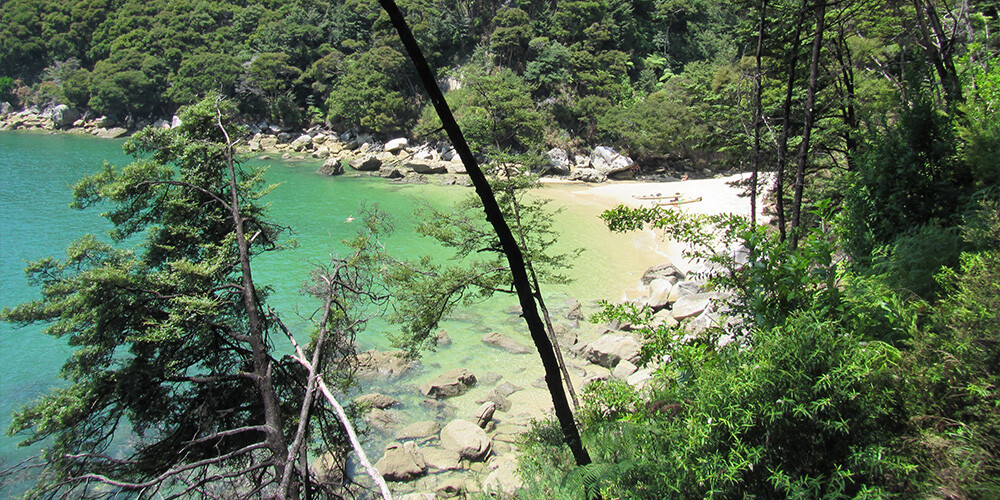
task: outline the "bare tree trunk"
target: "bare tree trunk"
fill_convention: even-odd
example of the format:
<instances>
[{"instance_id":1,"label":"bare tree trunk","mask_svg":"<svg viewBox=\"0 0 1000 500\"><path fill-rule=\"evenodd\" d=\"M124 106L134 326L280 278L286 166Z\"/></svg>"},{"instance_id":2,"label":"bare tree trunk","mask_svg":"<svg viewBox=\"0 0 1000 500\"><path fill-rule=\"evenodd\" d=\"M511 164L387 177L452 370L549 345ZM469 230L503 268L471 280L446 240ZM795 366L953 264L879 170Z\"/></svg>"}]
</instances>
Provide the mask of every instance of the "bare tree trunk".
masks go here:
<instances>
[{"instance_id":1,"label":"bare tree trunk","mask_svg":"<svg viewBox=\"0 0 1000 500\"><path fill-rule=\"evenodd\" d=\"M288 456L281 419L281 410L277 395L273 386L273 375L263 318L261 317L260 305L253 281L250 260L250 244L244 231L244 220L240 211L239 190L233 156L234 145L222 123L220 112L217 123L226 140L226 157L231 195L230 208L236 232L241 279L240 289L246 314L248 331L247 340L252 350L252 374L261 396L265 420L264 424L265 442L272 455L271 459L276 481L281 479Z\"/></svg>"},{"instance_id":2,"label":"bare tree trunk","mask_svg":"<svg viewBox=\"0 0 1000 500\"><path fill-rule=\"evenodd\" d=\"M391 0L378 0L388 15L419 74L426 90L456 151L459 155L483 203L487 218L497 235L508 261L514 285L517 292L525 320L544 367L546 383L552 398L555 412L563 432L565 441L572 451L578 465L590 464L591 459L583 445L568 401L560 379L558 361L538 312L523 256L518 244L504 218L487 179L478 165L439 87L434 76L395 1Z\"/></svg>"},{"instance_id":3,"label":"bare tree trunk","mask_svg":"<svg viewBox=\"0 0 1000 500\"><path fill-rule=\"evenodd\" d=\"M854 133L859 127L855 103L856 99L856 90L852 54L846 40L846 35L841 24L836 45L836 53L840 67L840 77L844 91L842 110L842 116L846 129L844 133L846 163L848 171L855 171L857 167L857 160L856 155L858 143Z\"/></svg>"},{"instance_id":4,"label":"bare tree trunk","mask_svg":"<svg viewBox=\"0 0 1000 500\"><path fill-rule=\"evenodd\" d=\"M798 153L792 212L792 247L796 248L799 237L799 227L801 223L801 216L805 169L808 157L811 133L815 119L815 104L818 85L819 60L821 51L825 25L826 0L818 0L815 9L815 30L810 60L810 71L805 105L802 137Z\"/></svg>"}]
</instances>

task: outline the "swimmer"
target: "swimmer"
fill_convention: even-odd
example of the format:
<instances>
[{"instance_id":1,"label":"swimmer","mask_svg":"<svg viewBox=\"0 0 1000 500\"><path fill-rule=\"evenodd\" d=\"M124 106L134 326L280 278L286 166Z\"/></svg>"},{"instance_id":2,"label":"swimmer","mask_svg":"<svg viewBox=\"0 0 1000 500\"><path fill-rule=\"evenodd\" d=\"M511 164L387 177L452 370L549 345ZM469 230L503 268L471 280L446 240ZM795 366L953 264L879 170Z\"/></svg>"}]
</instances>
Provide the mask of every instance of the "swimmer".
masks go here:
<instances>
[{"instance_id":1,"label":"swimmer","mask_svg":"<svg viewBox=\"0 0 1000 500\"><path fill-rule=\"evenodd\" d=\"M355 220L353 216L348 216L345 221L345 222L349 223L354 221Z\"/></svg>"}]
</instances>

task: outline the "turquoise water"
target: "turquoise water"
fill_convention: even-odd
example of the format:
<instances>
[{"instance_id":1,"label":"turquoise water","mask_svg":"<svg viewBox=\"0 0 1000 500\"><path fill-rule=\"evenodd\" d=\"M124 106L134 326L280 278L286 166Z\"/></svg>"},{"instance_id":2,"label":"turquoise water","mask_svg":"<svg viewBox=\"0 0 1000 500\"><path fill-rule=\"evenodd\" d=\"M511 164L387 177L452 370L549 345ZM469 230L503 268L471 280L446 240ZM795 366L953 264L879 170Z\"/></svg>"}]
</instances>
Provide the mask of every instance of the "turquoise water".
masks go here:
<instances>
[{"instance_id":1,"label":"turquoise water","mask_svg":"<svg viewBox=\"0 0 1000 500\"><path fill-rule=\"evenodd\" d=\"M441 252L427 239L414 236L415 208L424 201L443 206L466 196L471 190L454 186L418 185L397 186L377 178L343 176L332 178L315 174L318 161L270 162L267 181L280 184L268 197L275 222L291 227L299 248L268 255L255 263L255 280L275 288L269 304L281 312L293 329L305 330L306 320L317 305L297 291L315 264L326 261L331 252L343 252L341 241L354 233L355 227L344 220L357 213L361 202L374 202L395 218L397 233L386 242L387 249L397 256L408 257ZM37 289L29 287L22 270L26 262L48 256L62 256L67 245L85 232L103 236L109 227L97 210L70 210L70 186L81 177L97 171L105 159L121 166L129 161L121 152L121 142L61 134L0 132L0 306L9 306L39 297ZM659 259L629 237L610 235L596 218L602 207L579 200L574 186L556 186L543 191L566 211L557 216L556 227L564 235L558 245L564 249L586 247L588 252L570 273L577 279L573 285L546 288L550 306L558 315L569 295L590 306L598 299L617 299L624 283L633 282L646 266ZM504 295L459 313L442 325L453 339L453 345L423 357L422 368L410 379L377 389L403 400L405 421L424 419L415 387L441 370L464 366L479 375L492 371L525 388L542 375L537 355L514 356L482 345L480 337L491 329L512 335L523 343L531 345L521 319L510 311L516 300ZM70 350L62 340L43 335L39 326L18 328L0 322L0 428L8 428L11 412L59 382L58 371ZM385 332L392 327L376 319L359 342L362 348L388 348ZM0 436L0 462L11 464L31 455L34 449L16 448L17 438ZM474 410L477 393L452 400L460 415ZM540 398L525 390L521 398Z\"/></svg>"}]
</instances>

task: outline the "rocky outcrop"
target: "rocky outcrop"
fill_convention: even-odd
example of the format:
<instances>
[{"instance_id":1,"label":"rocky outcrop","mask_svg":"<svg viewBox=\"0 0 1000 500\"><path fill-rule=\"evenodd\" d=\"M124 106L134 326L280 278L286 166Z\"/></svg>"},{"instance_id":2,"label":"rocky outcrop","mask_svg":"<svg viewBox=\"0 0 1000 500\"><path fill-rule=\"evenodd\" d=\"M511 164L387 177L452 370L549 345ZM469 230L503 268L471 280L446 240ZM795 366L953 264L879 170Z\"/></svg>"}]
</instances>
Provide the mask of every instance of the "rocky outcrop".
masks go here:
<instances>
[{"instance_id":1,"label":"rocky outcrop","mask_svg":"<svg viewBox=\"0 0 1000 500\"><path fill-rule=\"evenodd\" d=\"M326 160L322 166L317 170L317 174L331 176L342 175L345 171L342 162L337 158L333 157Z\"/></svg>"},{"instance_id":2,"label":"rocky outcrop","mask_svg":"<svg viewBox=\"0 0 1000 500\"><path fill-rule=\"evenodd\" d=\"M679 321L691 317L699 315L707 308L711 301L719 297L718 293L712 292L707 292L682 296L673 304L672 313L673 318Z\"/></svg>"},{"instance_id":3,"label":"rocky outcrop","mask_svg":"<svg viewBox=\"0 0 1000 500\"><path fill-rule=\"evenodd\" d=\"M402 150L407 147L408 141L406 138L397 138L389 141L384 145L383 150L386 152L394 153Z\"/></svg>"},{"instance_id":4,"label":"rocky outcrop","mask_svg":"<svg viewBox=\"0 0 1000 500\"><path fill-rule=\"evenodd\" d=\"M479 461L484 459L490 452L491 440L484 430L471 422L464 420L454 420L443 428L440 435L442 446L446 449L456 451L464 459L472 461Z\"/></svg>"},{"instance_id":5,"label":"rocky outcrop","mask_svg":"<svg viewBox=\"0 0 1000 500\"><path fill-rule=\"evenodd\" d=\"M66 105L59 105L50 109L48 113L54 126L62 128L70 126L82 117L82 113L78 109L70 107Z\"/></svg>"},{"instance_id":6,"label":"rocky outcrop","mask_svg":"<svg viewBox=\"0 0 1000 500\"><path fill-rule=\"evenodd\" d=\"M457 368L443 373L421 387L421 391L425 396L437 399L447 398L463 394L470 388L476 384L476 376L464 368Z\"/></svg>"},{"instance_id":7,"label":"rocky outcrop","mask_svg":"<svg viewBox=\"0 0 1000 500\"><path fill-rule=\"evenodd\" d=\"M482 338L482 342L484 343L514 354L526 354L530 352L530 349L508 336L495 331L485 334Z\"/></svg>"},{"instance_id":8,"label":"rocky outcrop","mask_svg":"<svg viewBox=\"0 0 1000 500\"><path fill-rule=\"evenodd\" d=\"M382 457L374 466L387 481L410 481L425 474L427 467L423 455L417 445L413 442L400 443L396 442L387 445Z\"/></svg>"},{"instance_id":9,"label":"rocky outcrop","mask_svg":"<svg viewBox=\"0 0 1000 500\"><path fill-rule=\"evenodd\" d=\"M584 348L584 356L590 362L609 369L615 367L622 359L633 361L638 358L640 350L640 345L635 339L628 335L607 334L599 338Z\"/></svg>"},{"instance_id":10,"label":"rocky outcrop","mask_svg":"<svg viewBox=\"0 0 1000 500\"><path fill-rule=\"evenodd\" d=\"M569 180L575 180L590 183L599 183L607 181L607 175L593 168L574 168L569 176Z\"/></svg>"},{"instance_id":11,"label":"rocky outcrop","mask_svg":"<svg viewBox=\"0 0 1000 500\"><path fill-rule=\"evenodd\" d=\"M553 148L546 153L548 163L542 174L559 175L568 175L572 169L572 164L566 151L560 148Z\"/></svg>"},{"instance_id":12,"label":"rocky outcrop","mask_svg":"<svg viewBox=\"0 0 1000 500\"><path fill-rule=\"evenodd\" d=\"M673 265L671 264L660 264L662 265L653 266L647 269L643 274L641 279L642 285L648 285L657 279L662 279L671 280L675 283L685 279L685 274Z\"/></svg>"},{"instance_id":13,"label":"rocky outcrop","mask_svg":"<svg viewBox=\"0 0 1000 500\"><path fill-rule=\"evenodd\" d=\"M359 171L367 172L378 171L382 166L382 161L374 156L370 156L368 157L358 158L350 161L349 163L352 168Z\"/></svg>"},{"instance_id":14,"label":"rocky outcrop","mask_svg":"<svg viewBox=\"0 0 1000 500\"><path fill-rule=\"evenodd\" d=\"M629 170L633 167L635 163L632 159L617 152L611 148L603 146L599 146L593 150L590 159L590 166L600 173L606 176Z\"/></svg>"}]
</instances>

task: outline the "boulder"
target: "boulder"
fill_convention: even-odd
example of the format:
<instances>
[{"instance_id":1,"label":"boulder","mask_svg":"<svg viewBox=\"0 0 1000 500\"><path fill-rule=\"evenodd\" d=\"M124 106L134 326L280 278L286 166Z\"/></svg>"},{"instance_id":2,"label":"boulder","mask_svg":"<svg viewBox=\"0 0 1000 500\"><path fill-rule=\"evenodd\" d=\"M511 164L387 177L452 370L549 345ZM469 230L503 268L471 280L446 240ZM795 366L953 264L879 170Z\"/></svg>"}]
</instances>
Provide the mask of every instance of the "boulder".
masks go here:
<instances>
[{"instance_id":1,"label":"boulder","mask_svg":"<svg viewBox=\"0 0 1000 500\"><path fill-rule=\"evenodd\" d=\"M624 359L632 361L638 358L640 347L639 343L630 336L626 335L607 334L602 336L587 346L584 350L584 356L590 362L609 369L617 365L620 360Z\"/></svg>"},{"instance_id":2,"label":"boulder","mask_svg":"<svg viewBox=\"0 0 1000 500\"><path fill-rule=\"evenodd\" d=\"M574 168L569 176L569 180L577 180L589 183L599 183L607 181L607 175L593 168Z\"/></svg>"},{"instance_id":3,"label":"boulder","mask_svg":"<svg viewBox=\"0 0 1000 500\"><path fill-rule=\"evenodd\" d=\"M437 497L440 498L453 498L462 495L465 488L464 481L461 477L451 477L440 481L434 490Z\"/></svg>"},{"instance_id":4,"label":"boulder","mask_svg":"<svg viewBox=\"0 0 1000 500\"><path fill-rule=\"evenodd\" d=\"M374 465L387 481L410 481L426 473L426 463L422 454L416 444L412 442L402 443L397 442L387 445L381 459Z\"/></svg>"},{"instance_id":5,"label":"boulder","mask_svg":"<svg viewBox=\"0 0 1000 500\"><path fill-rule=\"evenodd\" d=\"M357 376L361 379L369 379L377 377L382 377L392 379L400 377L417 366L417 361L407 357L404 351L388 351L384 352L375 350L370 350L358 354L357 358L358 364L358 369Z\"/></svg>"},{"instance_id":6,"label":"boulder","mask_svg":"<svg viewBox=\"0 0 1000 500\"><path fill-rule=\"evenodd\" d=\"M634 387L640 388L645 385L648 381L652 379L652 369L646 369L638 370L627 378L625 382Z\"/></svg>"},{"instance_id":7,"label":"boulder","mask_svg":"<svg viewBox=\"0 0 1000 500\"><path fill-rule=\"evenodd\" d=\"M461 461L462 457L457 451L444 449L435 447L429 447L421 450L426 464L429 469L439 471L458 470L462 468Z\"/></svg>"},{"instance_id":8,"label":"boulder","mask_svg":"<svg viewBox=\"0 0 1000 500\"><path fill-rule=\"evenodd\" d=\"M290 147L295 151L301 151L312 145L312 136L305 134L299 136L291 142Z\"/></svg>"},{"instance_id":9,"label":"boulder","mask_svg":"<svg viewBox=\"0 0 1000 500\"><path fill-rule=\"evenodd\" d=\"M389 179L400 179L406 176L400 168L393 166L384 166L379 169L378 174L381 177Z\"/></svg>"},{"instance_id":10,"label":"boulder","mask_svg":"<svg viewBox=\"0 0 1000 500\"><path fill-rule=\"evenodd\" d=\"M373 408L384 409L399 405L400 401L393 397L377 393L365 394L354 399L355 404L369 408Z\"/></svg>"},{"instance_id":11,"label":"boulder","mask_svg":"<svg viewBox=\"0 0 1000 500\"><path fill-rule=\"evenodd\" d=\"M413 160L405 163L404 167L421 174L443 174L448 173L448 169L446 165L437 162L426 160Z\"/></svg>"},{"instance_id":12,"label":"boulder","mask_svg":"<svg viewBox=\"0 0 1000 500\"><path fill-rule=\"evenodd\" d=\"M413 153L413 157L415 160L428 161L436 161L440 158L439 154L436 149L434 149L426 145L420 147Z\"/></svg>"},{"instance_id":13,"label":"boulder","mask_svg":"<svg viewBox=\"0 0 1000 500\"><path fill-rule=\"evenodd\" d=\"M492 421L495 412L497 408L497 403L490 401L486 401L479 407L474 416L476 421L475 423L481 428L485 429L488 423Z\"/></svg>"},{"instance_id":14,"label":"boulder","mask_svg":"<svg viewBox=\"0 0 1000 500\"><path fill-rule=\"evenodd\" d=\"M125 135L129 132L125 128L119 127L114 127L109 129L98 129L97 134L95 134L99 137L109 139L117 138Z\"/></svg>"},{"instance_id":15,"label":"boulder","mask_svg":"<svg viewBox=\"0 0 1000 500\"><path fill-rule=\"evenodd\" d=\"M331 176L342 175L345 171L340 159L335 157L332 157L327 159L321 167L317 170L317 174Z\"/></svg>"},{"instance_id":16,"label":"boulder","mask_svg":"<svg viewBox=\"0 0 1000 500\"><path fill-rule=\"evenodd\" d=\"M386 142L383 148L384 151L394 153L402 150L407 147L408 141L406 138L397 138Z\"/></svg>"},{"instance_id":17,"label":"boulder","mask_svg":"<svg viewBox=\"0 0 1000 500\"><path fill-rule=\"evenodd\" d=\"M649 325L654 328L658 328L659 326L664 325L670 328L678 325L679 323L672 315L672 311L667 309L662 309L654 314L650 320Z\"/></svg>"},{"instance_id":18,"label":"boulder","mask_svg":"<svg viewBox=\"0 0 1000 500\"><path fill-rule=\"evenodd\" d=\"M543 170L542 174L567 175L572 171L572 165L566 151L560 148L553 148L546 153L548 160L548 166Z\"/></svg>"},{"instance_id":19,"label":"boulder","mask_svg":"<svg viewBox=\"0 0 1000 500\"><path fill-rule=\"evenodd\" d=\"M456 396L465 393L470 388L476 384L476 376L464 368L457 368L443 373L421 387L421 390L424 395L432 398L439 399Z\"/></svg>"},{"instance_id":20,"label":"boulder","mask_svg":"<svg viewBox=\"0 0 1000 500\"><path fill-rule=\"evenodd\" d=\"M523 482L519 474L516 458L508 455L497 460L496 466L485 479L483 483L483 491L489 494L505 497L510 497L516 494L517 490L523 487Z\"/></svg>"},{"instance_id":21,"label":"boulder","mask_svg":"<svg viewBox=\"0 0 1000 500\"><path fill-rule=\"evenodd\" d=\"M486 404L491 403L495 405L495 410L503 411L506 412L510 410L512 403L502 394L495 388L489 392L485 398L476 401L476 403Z\"/></svg>"},{"instance_id":22,"label":"boulder","mask_svg":"<svg viewBox=\"0 0 1000 500\"><path fill-rule=\"evenodd\" d=\"M51 109L51 119L54 126L61 127L69 126L79 119L83 116L78 109L70 107L66 105L58 105Z\"/></svg>"},{"instance_id":23,"label":"boulder","mask_svg":"<svg viewBox=\"0 0 1000 500\"><path fill-rule=\"evenodd\" d=\"M590 157L591 161L590 166L605 176L615 173L631 169L635 163L632 159L617 152L614 149L603 146L599 146L593 150Z\"/></svg>"},{"instance_id":24,"label":"boulder","mask_svg":"<svg viewBox=\"0 0 1000 500\"><path fill-rule=\"evenodd\" d=\"M700 314L709 306L710 302L718 297L718 294L714 292L707 292L682 296L673 304L672 313L673 318L679 321Z\"/></svg>"},{"instance_id":25,"label":"boulder","mask_svg":"<svg viewBox=\"0 0 1000 500\"><path fill-rule=\"evenodd\" d=\"M0 117L4 117L8 115L13 112L13 106L9 103L5 101L0 101Z\"/></svg>"},{"instance_id":26,"label":"boulder","mask_svg":"<svg viewBox=\"0 0 1000 500\"><path fill-rule=\"evenodd\" d=\"M641 279L643 285L648 285L657 279L665 279L670 280L672 277L674 283L685 279L685 274L673 265L671 264L660 264L662 265L653 266L647 269L644 273Z\"/></svg>"},{"instance_id":27,"label":"boulder","mask_svg":"<svg viewBox=\"0 0 1000 500\"><path fill-rule=\"evenodd\" d=\"M359 158L350 161L350 166L354 169L360 171L378 171L382 166L382 161L375 157L365 157Z\"/></svg>"},{"instance_id":28,"label":"boulder","mask_svg":"<svg viewBox=\"0 0 1000 500\"><path fill-rule=\"evenodd\" d=\"M612 376L616 379L621 380L625 380L639 369L638 367L629 361L623 359L617 364L612 372Z\"/></svg>"},{"instance_id":29,"label":"boulder","mask_svg":"<svg viewBox=\"0 0 1000 500\"><path fill-rule=\"evenodd\" d=\"M576 154L574 157L574 166L581 167L585 168L590 166L591 161L589 156Z\"/></svg>"},{"instance_id":30,"label":"boulder","mask_svg":"<svg viewBox=\"0 0 1000 500\"><path fill-rule=\"evenodd\" d=\"M472 461L478 461L484 459L490 451L491 440L483 429L471 422L464 420L454 420L443 428L440 435L442 446L446 449L458 452L462 458Z\"/></svg>"},{"instance_id":31,"label":"boulder","mask_svg":"<svg viewBox=\"0 0 1000 500\"><path fill-rule=\"evenodd\" d=\"M166 120L162 119L158 119L153 122L152 127L158 129L169 129L170 127L170 122Z\"/></svg>"},{"instance_id":32,"label":"boulder","mask_svg":"<svg viewBox=\"0 0 1000 500\"><path fill-rule=\"evenodd\" d=\"M570 320L586 320L585 316L582 312L582 306L578 300L574 299L569 299L567 302L567 306L568 310L565 317Z\"/></svg>"},{"instance_id":33,"label":"boulder","mask_svg":"<svg viewBox=\"0 0 1000 500\"><path fill-rule=\"evenodd\" d=\"M175 115L171 118L171 122L170 126L172 129L177 128L183 125L183 121L179 116Z\"/></svg>"},{"instance_id":34,"label":"boulder","mask_svg":"<svg viewBox=\"0 0 1000 500\"><path fill-rule=\"evenodd\" d=\"M389 434L399 423L401 419L400 415L397 411L374 408L365 415L365 422L371 427L385 434Z\"/></svg>"},{"instance_id":35,"label":"boulder","mask_svg":"<svg viewBox=\"0 0 1000 500\"><path fill-rule=\"evenodd\" d=\"M441 426L438 422L427 420L429 421L421 421L410 424L397 431L394 438L398 440L417 439L423 439L435 436L441 431Z\"/></svg>"},{"instance_id":36,"label":"boulder","mask_svg":"<svg viewBox=\"0 0 1000 500\"><path fill-rule=\"evenodd\" d=\"M434 340L435 346L441 347L445 347L451 345L452 341L450 337L444 329L439 329L435 335Z\"/></svg>"},{"instance_id":37,"label":"boulder","mask_svg":"<svg viewBox=\"0 0 1000 500\"><path fill-rule=\"evenodd\" d=\"M264 150L269 150L273 149L277 146L278 142L277 136L269 135L261 138L259 142L260 148Z\"/></svg>"},{"instance_id":38,"label":"boulder","mask_svg":"<svg viewBox=\"0 0 1000 500\"><path fill-rule=\"evenodd\" d=\"M677 301L682 297L688 295L696 294L701 292L701 288L699 284L693 281L680 281L672 289L668 298L668 301L672 303Z\"/></svg>"},{"instance_id":39,"label":"boulder","mask_svg":"<svg viewBox=\"0 0 1000 500\"><path fill-rule=\"evenodd\" d=\"M514 393L524 389L520 387L505 381L497 386L495 389L496 392L502 396L507 397Z\"/></svg>"},{"instance_id":40,"label":"boulder","mask_svg":"<svg viewBox=\"0 0 1000 500\"><path fill-rule=\"evenodd\" d=\"M673 288L675 277L668 278L670 279L659 278L655 279L650 285L650 294L646 301L646 305L655 310L661 309L669 304L670 293Z\"/></svg>"},{"instance_id":41,"label":"boulder","mask_svg":"<svg viewBox=\"0 0 1000 500\"><path fill-rule=\"evenodd\" d=\"M528 348L507 335L496 332L490 332L482 337L482 342L514 354L526 354L530 352Z\"/></svg>"}]
</instances>

